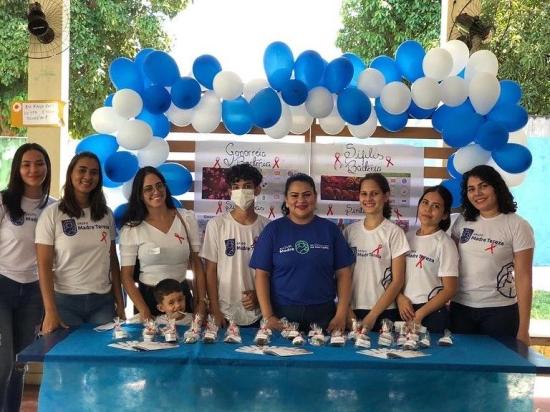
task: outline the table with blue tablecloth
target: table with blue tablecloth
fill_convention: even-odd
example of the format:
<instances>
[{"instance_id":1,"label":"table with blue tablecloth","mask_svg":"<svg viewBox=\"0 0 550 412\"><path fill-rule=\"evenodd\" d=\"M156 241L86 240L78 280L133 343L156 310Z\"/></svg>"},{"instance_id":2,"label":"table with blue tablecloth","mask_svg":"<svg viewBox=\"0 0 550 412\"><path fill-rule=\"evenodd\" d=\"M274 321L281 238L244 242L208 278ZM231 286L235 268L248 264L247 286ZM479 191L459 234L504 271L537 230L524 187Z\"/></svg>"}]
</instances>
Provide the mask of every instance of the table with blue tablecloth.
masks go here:
<instances>
[{"instance_id":1,"label":"table with blue tablecloth","mask_svg":"<svg viewBox=\"0 0 550 412\"><path fill-rule=\"evenodd\" d=\"M437 336L433 336L431 348L424 350L429 356L410 359L379 359L363 355L349 342L343 347L305 345L313 354L300 356L284 357L240 353L234 350L240 345L217 342L213 344L181 344L174 349L146 352L134 352L108 347L113 341L112 332L95 332L91 326L85 325L75 330L63 331L42 338L18 355L18 362L44 361L44 372L39 398L39 411L75 411L196 410L253 410L270 411L299 410L382 410L416 411L420 410L470 411L489 410L532 411L532 397L535 373L550 373L550 364L515 342L502 342L487 336L455 335L453 347L436 346ZM243 345L252 345L256 330L242 329ZM139 339L141 331L139 326L129 326L130 339ZM289 342L276 334L271 345L290 346ZM373 348L378 335L372 334Z\"/></svg>"}]
</instances>

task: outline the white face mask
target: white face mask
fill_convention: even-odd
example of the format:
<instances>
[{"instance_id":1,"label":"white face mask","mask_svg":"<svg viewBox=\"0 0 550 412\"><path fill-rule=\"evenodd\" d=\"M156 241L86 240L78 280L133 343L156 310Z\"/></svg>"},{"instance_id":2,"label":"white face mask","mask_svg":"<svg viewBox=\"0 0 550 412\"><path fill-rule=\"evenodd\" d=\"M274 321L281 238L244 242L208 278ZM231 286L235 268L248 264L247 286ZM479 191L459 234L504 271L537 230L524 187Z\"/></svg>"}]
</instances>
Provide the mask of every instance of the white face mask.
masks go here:
<instances>
[{"instance_id":1,"label":"white face mask","mask_svg":"<svg viewBox=\"0 0 550 412\"><path fill-rule=\"evenodd\" d=\"M254 201L255 197L254 190L252 189L236 189L231 191L231 201L238 207L243 210L247 209L251 206Z\"/></svg>"}]
</instances>

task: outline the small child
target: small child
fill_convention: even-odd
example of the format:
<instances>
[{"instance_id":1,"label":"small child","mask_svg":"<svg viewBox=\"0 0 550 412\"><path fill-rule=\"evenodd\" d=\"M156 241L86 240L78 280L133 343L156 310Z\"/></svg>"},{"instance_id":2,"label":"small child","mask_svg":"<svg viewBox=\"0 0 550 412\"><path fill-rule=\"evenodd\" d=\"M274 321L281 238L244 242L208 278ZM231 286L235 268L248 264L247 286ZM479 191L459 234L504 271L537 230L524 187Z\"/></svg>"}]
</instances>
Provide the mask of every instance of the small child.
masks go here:
<instances>
[{"instance_id":1,"label":"small child","mask_svg":"<svg viewBox=\"0 0 550 412\"><path fill-rule=\"evenodd\" d=\"M157 309L161 312L165 314L167 318L173 318L178 320L184 317L186 308L185 297L181 289L180 283L174 279L164 279L157 284L154 289L154 295L157 302Z\"/></svg>"}]
</instances>

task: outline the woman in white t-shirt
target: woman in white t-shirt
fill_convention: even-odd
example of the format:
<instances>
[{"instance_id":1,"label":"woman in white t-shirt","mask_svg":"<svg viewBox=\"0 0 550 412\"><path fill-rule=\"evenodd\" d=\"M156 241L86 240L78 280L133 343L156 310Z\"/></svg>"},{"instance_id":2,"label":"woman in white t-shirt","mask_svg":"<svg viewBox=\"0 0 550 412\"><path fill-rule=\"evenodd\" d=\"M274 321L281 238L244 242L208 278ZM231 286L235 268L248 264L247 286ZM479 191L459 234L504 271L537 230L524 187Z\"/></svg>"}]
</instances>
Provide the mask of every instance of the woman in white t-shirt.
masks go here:
<instances>
[{"instance_id":1,"label":"woman in white t-shirt","mask_svg":"<svg viewBox=\"0 0 550 412\"><path fill-rule=\"evenodd\" d=\"M368 330L379 329L382 319L398 320L399 315L395 305L395 299L403 287L405 274L405 254L410 250L404 231L398 226L389 220L391 215L390 196L390 188L387 180L381 173L370 173L360 180L359 200L362 208L365 213L365 219L345 227L344 236L356 255L356 262L353 268L353 275L352 296L350 318L355 317L362 320L363 326Z\"/></svg>"},{"instance_id":2,"label":"woman in white t-shirt","mask_svg":"<svg viewBox=\"0 0 550 412\"><path fill-rule=\"evenodd\" d=\"M123 219L123 226L120 237L121 269L123 286L143 319L149 319L159 314L153 291L158 282L170 278L179 281L186 299L186 311L196 311L205 314L206 284L202 263L198 255L201 246L198 225L193 212L183 209L176 209L173 204L170 192L163 175L156 168L148 166L139 170L134 179L127 212ZM190 262L196 283L195 304L193 303L185 275ZM139 290L136 286L133 277L137 257L139 260Z\"/></svg>"},{"instance_id":3,"label":"woman in white t-shirt","mask_svg":"<svg viewBox=\"0 0 550 412\"><path fill-rule=\"evenodd\" d=\"M401 319L405 321L411 321L426 326L429 331L441 333L450 327L449 314L446 305L455 294L457 287L458 265L458 253L455 243L445 232L450 226L450 216L452 201L452 195L444 186L439 185L426 189L419 201L417 209L417 217L420 222L420 229L407 233L407 239L411 250L407 253L406 262L406 277L404 291L397 297L397 302Z\"/></svg>"},{"instance_id":4,"label":"woman in white t-shirt","mask_svg":"<svg viewBox=\"0 0 550 412\"><path fill-rule=\"evenodd\" d=\"M51 176L51 168L49 156L43 147L35 143L26 143L19 147L14 154L7 188L0 193L0 375L0 410L19 410L23 385L23 373L18 369L13 368L15 355L34 340L43 315L43 307L39 289L34 238L36 223L42 211L52 200L49 196Z\"/></svg>"},{"instance_id":5,"label":"woman in white t-shirt","mask_svg":"<svg viewBox=\"0 0 550 412\"><path fill-rule=\"evenodd\" d=\"M83 152L74 156L68 166L63 196L43 212L37 223L35 240L37 253L39 278L45 311L45 315L42 325L42 332L46 334L60 327L74 327L83 323L102 324L112 321L115 314L124 319L124 306L121 289L119 268L115 245L115 229L114 220L111 210L107 207L102 188L102 174L99 160L95 154L88 152Z\"/></svg>"},{"instance_id":6,"label":"woman in white t-shirt","mask_svg":"<svg viewBox=\"0 0 550 412\"><path fill-rule=\"evenodd\" d=\"M463 213L453 225L452 236L458 244L460 258L458 291L451 304L451 324L455 333L476 333L497 336L513 336L527 345L529 341L529 329L532 295L532 264L534 248L534 235L530 224L516 214L516 204L511 193L499 173L490 166L483 165L475 167L464 174L462 183Z\"/></svg>"}]
</instances>

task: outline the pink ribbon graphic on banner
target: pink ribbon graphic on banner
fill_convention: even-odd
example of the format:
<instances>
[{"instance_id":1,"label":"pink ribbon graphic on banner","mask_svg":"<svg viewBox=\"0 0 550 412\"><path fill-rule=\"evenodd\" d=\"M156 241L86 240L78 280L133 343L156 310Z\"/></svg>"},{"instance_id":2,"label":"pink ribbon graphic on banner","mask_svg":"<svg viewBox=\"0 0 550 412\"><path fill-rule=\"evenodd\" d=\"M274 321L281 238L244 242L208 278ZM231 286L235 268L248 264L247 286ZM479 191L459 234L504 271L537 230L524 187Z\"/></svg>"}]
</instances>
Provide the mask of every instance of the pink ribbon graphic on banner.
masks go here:
<instances>
[{"instance_id":1,"label":"pink ribbon graphic on banner","mask_svg":"<svg viewBox=\"0 0 550 412\"><path fill-rule=\"evenodd\" d=\"M386 159L387 164L386 167L393 166L394 166L394 163L392 161L391 156L386 156L385 161Z\"/></svg>"},{"instance_id":2,"label":"pink ribbon graphic on banner","mask_svg":"<svg viewBox=\"0 0 550 412\"><path fill-rule=\"evenodd\" d=\"M220 158L218 157L217 157L214 164L213 168L221 168L220 162Z\"/></svg>"},{"instance_id":3,"label":"pink ribbon graphic on banner","mask_svg":"<svg viewBox=\"0 0 550 412\"><path fill-rule=\"evenodd\" d=\"M218 207L216 211L216 214L221 213L223 212L222 207L222 202L220 201L218 201Z\"/></svg>"},{"instance_id":4,"label":"pink ribbon graphic on banner","mask_svg":"<svg viewBox=\"0 0 550 412\"><path fill-rule=\"evenodd\" d=\"M340 167L342 166L342 162L339 160L341 155L339 152L335 152L334 155L335 159L334 163L334 167L335 171L337 169L337 165L340 165Z\"/></svg>"}]
</instances>

